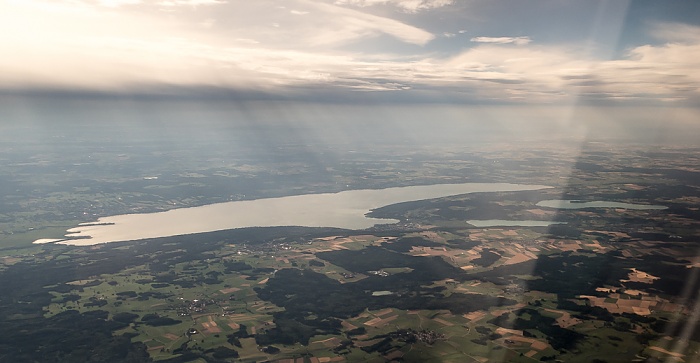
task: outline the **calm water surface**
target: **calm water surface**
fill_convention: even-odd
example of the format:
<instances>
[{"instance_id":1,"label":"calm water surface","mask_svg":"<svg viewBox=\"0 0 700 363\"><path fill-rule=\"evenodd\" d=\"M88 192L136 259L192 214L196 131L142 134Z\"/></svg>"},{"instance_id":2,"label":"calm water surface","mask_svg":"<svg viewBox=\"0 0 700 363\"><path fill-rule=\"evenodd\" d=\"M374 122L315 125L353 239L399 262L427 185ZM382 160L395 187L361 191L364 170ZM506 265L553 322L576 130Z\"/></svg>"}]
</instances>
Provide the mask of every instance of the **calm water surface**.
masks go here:
<instances>
[{"instance_id":1,"label":"calm water surface","mask_svg":"<svg viewBox=\"0 0 700 363\"><path fill-rule=\"evenodd\" d=\"M335 193L313 194L220 203L196 207L176 209L158 213L119 215L101 218L95 222L82 224L67 231L67 239L55 243L74 245L90 245L113 242L145 239L250 227L296 226L315 227L333 227L347 229L364 229L379 224L391 224L399 221L388 219L380 219L365 217L369 211L384 206L402 202L429 199L478 192L492 192L538 190L552 187L540 185L527 185L500 183L468 183L466 184L444 184L402 187L374 190L354 190Z\"/></svg>"}]
</instances>

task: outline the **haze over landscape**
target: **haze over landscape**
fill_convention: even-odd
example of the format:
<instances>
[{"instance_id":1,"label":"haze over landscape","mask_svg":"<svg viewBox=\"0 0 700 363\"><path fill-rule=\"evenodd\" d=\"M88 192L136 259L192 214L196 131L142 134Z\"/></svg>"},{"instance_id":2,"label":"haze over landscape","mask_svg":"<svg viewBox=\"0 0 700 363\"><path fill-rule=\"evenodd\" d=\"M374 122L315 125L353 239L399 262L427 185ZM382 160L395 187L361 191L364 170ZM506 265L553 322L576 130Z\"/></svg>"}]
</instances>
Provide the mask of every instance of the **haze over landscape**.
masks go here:
<instances>
[{"instance_id":1,"label":"haze over landscape","mask_svg":"<svg viewBox=\"0 0 700 363\"><path fill-rule=\"evenodd\" d=\"M700 359L700 36L700 1L627 0L0 0L0 362L161 362L165 363L288 362L693 362Z\"/></svg>"},{"instance_id":2,"label":"haze over landscape","mask_svg":"<svg viewBox=\"0 0 700 363\"><path fill-rule=\"evenodd\" d=\"M221 113L237 112L272 121L292 123L324 122L324 128L331 126L330 116L347 112L338 104L362 109L353 122L368 128L358 118L390 123L407 134L418 124L440 121L506 124L526 131L524 124L572 134L601 131L647 132L664 135L667 131L657 123L661 118L682 128L696 129L700 71L696 60L700 55L700 28L697 3L680 1L598 1L586 2L552 1L346 0L235 1L203 0L150 0L19 1L5 0L0 3L0 49L4 50L0 68L4 114L25 122L41 119L45 112L68 119L79 118L82 113L93 111L110 123L123 122L109 115L137 109L170 118L171 101L181 104L187 100L199 106L187 107L203 123L221 121ZM419 104L434 109L414 117L404 107Z\"/></svg>"}]
</instances>

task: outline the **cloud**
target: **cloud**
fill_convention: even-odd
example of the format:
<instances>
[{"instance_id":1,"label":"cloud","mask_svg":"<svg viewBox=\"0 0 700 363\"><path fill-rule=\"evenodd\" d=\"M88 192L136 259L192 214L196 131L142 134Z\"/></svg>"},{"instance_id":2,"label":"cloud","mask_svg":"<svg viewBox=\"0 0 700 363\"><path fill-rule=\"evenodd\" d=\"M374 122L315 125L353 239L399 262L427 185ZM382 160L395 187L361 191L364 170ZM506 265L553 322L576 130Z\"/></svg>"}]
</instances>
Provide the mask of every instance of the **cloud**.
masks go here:
<instances>
[{"instance_id":1,"label":"cloud","mask_svg":"<svg viewBox=\"0 0 700 363\"><path fill-rule=\"evenodd\" d=\"M338 0L334 3L342 5L346 4L360 7L364 7L389 4L400 8L408 12L415 13L419 11L437 8L447 6L453 4L454 0Z\"/></svg>"},{"instance_id":2,"label":"cloud","mask_svg":"<svg viewBox=\"0 0 700 363\"><path fill-rule=\"evenodd\" d=\"M211 5L224 4L228 1L220 0L165 0L160 2L159 0L158 5L169 7L184 6L190 6L195 7L203 5Z\"/></svg>"},{"instance_id":3,"label":"cloud","mask_svg":"<svg viewBox=\"0 0 700 363\"><path fill-rule=\"evenodd\" d=\"M146 0L148 1L140 0L90 0L90 2L103 6L115 8L127 5L138 5L142 4L146 5L155 4L160 6L171 7L188 6L195 7L205 5L227 4L227 0ZM30 2L34 0L26 0ZM61 0L58 1L60 4ZM69 3L71 2L63 1Z\"/></svg>"},{"instance_id":4,"label":"cloud","mask_svg":"<svg viewBox=\"0 0 700 363\"><path fill-rule=\"evenodd\" d=\"M700 26L678 23L657 23L652 26L651 35L656 38L667 42L688 43L696 43L700 37Z\"/></svg>"},{"instance_id":5,"label":"cloud","mask_svg":"<svg viewBox=\"0 0 700 363\"><path fill-rule=\"evenodd\" d=\"M101 5L109 7L117 7L125 5L134 5L142 3L142 1L140 0L100 0L97 2Z\"/></svg>"},{"instance_id":6,"label":"cloud","mask_svg":"<svg viewBox=\"0 0 700 363\"><path fill-rule=\"evenodd\" d=\"M474 37L470 39L470 41L480 43L489 43L506 44L525 45L531 42L530 38L526 36L522 37L485 37Z\"/></svg>"},{"instance_id":7,"label":"cloud","mask_svg":"<svg viewBox=\"0 0 700 363\"><path fill-rule=\"evenodd\" d=\"M307 43L316 46L323 46L332 44L345 43L362 38L373 37L380 34L386 34L407 43L419 45L424 45L436 37L429 32L393 19L365 13L360 11L330 4L305 0L299 2L315 10L318 14L313 23L308 24L305 28Z\"/></svg>"},{"instance_id":8,"label":"cloud","mask_svg":"<svg viewBox=\"0 0 700 363\"><path fill-rule=\"evenodd\" d=\"M210 28L214 27L216 23L216 19L210 18L208 18L199 23L201 26L205 28Z\"/></svg>"},{"instance_id":9,"label":"cloud","mask_svg":"<svg viewBox=\"0 0 700 363\"><path fill-rule=\"evenodd\" d=\"M278 1L272 0L222 4L215 9L203 8L196 11L176 11L163 18L155 1L121 8L106 8L97 2L49 1L0 2L0 89L71 89L106 92L137 92L141 90L177 88L239 90L253 94L295 95L302 98L304 94L338 94L361 91L383 91L384 95L433 93L437 99L468 99L472 102L565 103L581 98L608 101L674 102L700 99L700 30L681 24L664 24L652 29L663 43L636 46L617 59L599 59L578 45L529 44L529 37L474 37L471 48L438 53L422 47L434 38L433 34L410 24L326 2L302 0L285 0L286 8L277 8ZM404 53L392 52L384 45L400 43ZM290 9L308 14L304 16L290 16ZM519 42L528 46L502 46Z\"/></svg>"}]
</instances>

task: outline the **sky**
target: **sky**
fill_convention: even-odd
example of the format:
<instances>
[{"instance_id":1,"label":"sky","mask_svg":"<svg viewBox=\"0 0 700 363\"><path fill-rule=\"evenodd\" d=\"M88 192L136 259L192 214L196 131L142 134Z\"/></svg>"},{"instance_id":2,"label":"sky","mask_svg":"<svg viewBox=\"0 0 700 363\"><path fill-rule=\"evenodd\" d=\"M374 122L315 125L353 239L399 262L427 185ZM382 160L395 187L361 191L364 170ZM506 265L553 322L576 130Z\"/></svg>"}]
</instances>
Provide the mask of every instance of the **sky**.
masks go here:
<instances>
[{"instance_id":1,"label":"sky","mask_svg":"<svg viewBox=\"0 0 700 363\"><path fill-rule=\"evenodd\" d=\"M48 95L78 99L94 97L171 98L252 101L280 100L321 104L426 104L460 106L473 105L536 110L545 107L573 108L622 107L631 111L657 107L681 115L686 122L697 118L700 103L700 1L457 0L0 0L0 95L21 95L25 100Z\"/></svg>"}]
</instances>

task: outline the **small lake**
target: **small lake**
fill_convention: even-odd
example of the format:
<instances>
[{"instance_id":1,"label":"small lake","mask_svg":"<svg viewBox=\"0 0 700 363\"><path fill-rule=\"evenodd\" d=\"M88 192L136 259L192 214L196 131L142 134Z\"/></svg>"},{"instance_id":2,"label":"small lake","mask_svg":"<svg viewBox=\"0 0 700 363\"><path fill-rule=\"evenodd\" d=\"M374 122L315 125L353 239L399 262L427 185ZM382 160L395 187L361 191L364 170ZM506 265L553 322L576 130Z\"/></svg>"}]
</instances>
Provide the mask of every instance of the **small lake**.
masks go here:
<instances>
[{"instance_id":1,"label":"small lake","mask_svg":"<svg viewBox=\"0 0 700 363\"><path fill-rule=\"evenodd\" d=\"M490 220L469 220L465 222L472 225L476 227L493 227L497 226L504 227L546 227L551 225L560 224L566 224L566 222L543 221L529 220L501 220L494 219Z\"/></svg>"},{"instance_id":2,"label":"small lake","mask_svg":"<svg viewBox=\"0 0 700 363\"><path fill-rule=\"evenodd\" d=\"M618 202L598 201L585 202L578 200L545 200L537 203L536 205L542 207L546 207L560 209L573 209L596 208L614 208L640 210L660 210L667 209L667 207L659 205L652 205L634 204Z\"/></svg>"},{"instance_id":3,"label":"small lake","mask_svg":"<svg viewBox=\"0 0 700 363\"><path fill-rule=\"evenodd\" d=\"M175 209L156 213L119 215L100 218L94 222L82 224L67 231L66 239L55 243L80 246L122 241L128 241L251 227L299 226L308 227L331 227L347 229L365 229L378 224L389 224L399 222L395 220L370 218L365 215L372 210L380 207L403 202L430 199L477 192L496 192L538 190L552 187L540 185L526 185L502 183L468 183L464 184L443 184L401 187L372 190L352 190L335 193L312 194L220 203L188 208Z\"/></svg>"},{"instance_id":4,"label":"small lake","mask_svg":"<svg viewBox=\"0 0 700 363\"><path fill-rule=\"evenodd\" d=\"M375 296L386 296L393 295L394 293L390 291L375 291L370 295Z\"/></svg>"}]
</instances>

